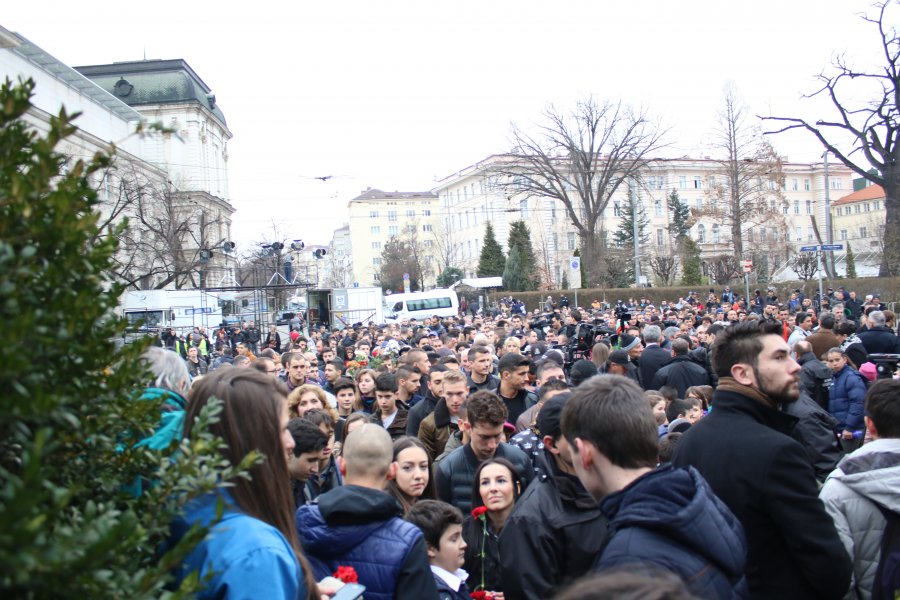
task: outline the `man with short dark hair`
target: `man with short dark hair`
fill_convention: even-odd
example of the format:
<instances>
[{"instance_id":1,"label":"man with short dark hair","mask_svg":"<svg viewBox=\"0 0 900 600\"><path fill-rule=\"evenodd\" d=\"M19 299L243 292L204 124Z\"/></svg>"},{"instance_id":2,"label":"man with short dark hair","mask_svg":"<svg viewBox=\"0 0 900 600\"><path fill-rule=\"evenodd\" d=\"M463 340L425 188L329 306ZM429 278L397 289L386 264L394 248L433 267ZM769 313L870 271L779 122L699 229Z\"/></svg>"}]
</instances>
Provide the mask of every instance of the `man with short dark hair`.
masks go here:
<instances>
[{"instance_id":1,"label":"man with short dark hair","mask_svg":"<svg viewBox=\"0 0 900 600\"><path fill-rule=\"evenodd\" d=\"M324 383L322 386L326 393L333 394L333 384L343 375L344 363L339 359L333 359L326 362L323 369L324 377Z\"/></svg>"},{"instance_id":2,"label":"man with short dark hair","mask_svg":"<svg viewBox=\"0 0 900 600\"><path fill-rule=\"evenodd\" d=\"M595 566L595 571L618 569L657 567L677 574L697 597L722 599L743 596L747 591L744 577L746 542L740 524L695 468L676 469L669 465L656 468L658 455L657 425L649 404L641 389L632 381L619 376L596 377L576 389L563 410L562 431L568 444L575 472L586 489L600 504L601 511L609 521L609 535Z\"/></svg>"},{"instance_id":3,"label":"man with short dark hair","mask_svg":"<svg viewBox=\"0 0 900 600\"><path fill-rule=\"evenodd\" d=\"M826 509L834 520L842 541L854 564L851 590L861 598L871 598L879 585L875 577L881 554L881 544L886 528L885 510L900 513L900 446L900 380L880 379L869 389L865 401L865 426L873 440L845 457L827 480L820 493Z\"/></svg>"},{"instance_id":4,"label":"man with short dark hair","mask_svg":"<svg viewBox=\"0 0 900 600\"><path fill-rule=\"evenodd\" d=\"M291 458L288 463L292 492L296 509L313 501L314 497L308 483L310 478L318 474L319 464L323 451L328 446L329 438L320 428L310 421L299 418L289 420L288 429L295 443Z\"/></svg>"},{"instance_id":5,"label":"man with short dark hair","mask_svg":"<svg viewBox=\"0 0 900 600\"><path fill-rule=\"evenodd\" d=\"M500 382L498 378L494 377L491 373L493 369L493 356L491 351L487 346L481 345L475 345L468 351L469 367L470 371L468 377L469 392L473 393L477 391L493 391L498 388Z\"/></svg>"},{"instance_id":6,"label":"man with short dark hair","mask_svg":"<svg viewBox=\"0 0 900 600\"><path fill-rule=\"evenodd\" d=\"M500 384L496 391L508 409L508 421L515 423L519 416L537 403L537 396L532 392L526 389L531 361L528 357L510 351L500 359L498 369L500 376Z\"/></svg>"},{"instance_id":7,"label":"man with short dark hair","mask_svg":"<svg viewBox=\"0 0 900 600\"><path fill-rule=\"evenodd\" d=\"M793 348L794 344L805 339L810 336L813 323L812 319L808 313L801 311L794 314L795 322L795 327L789 336L787 341L789 346Z\"/></svg>"},{"instance_id":8,"label":"man with short dark hair","mask_svg":"<svg viewBox=\"0 0 900 600\"><path fill-rule=\"evenodd\" d=\"M490 392L476 392L466 401L466 411L467 419L460 424L469 433L469 442L450 453L436 468L436 487L439 498L455 506L467 514L472 509L472 484L479 465L486 460L496 457L508 459L516 468L525 488L531 477L530 461L520 449L503 441L504 433L504 424L509 416L506 407L501 398ZM445 385L445 396L449 388Z\"/></svg>"},{"instance_id":9,"label":"man with short dark hair","mask_svg":"<svg viewBox=\"0 0 900 600\"><path fill-rule=\"evenodd\" d=\"M546 401L538 417L537 428L542 435L542 462L547 465L547 472L536 478L518 500L500 535L500 556L505 596L509 598L541 599L551 597L558 588L588 572L605 541L607 522L599 507L577 478L569 444L561 432L561 415L569 394L565 392Z\"/></svg>"},{"instance_id":10,"label":"man with short dark hair","mask_svg":"<svg viewBox=\"0 0 900 600\"><path fill-rule=\"evenodd\" d=\"M747 321L730 326L718 335L712 350L712 361L720 380L713 397L713 410L689 429L680 440L673 463L676 467L693 466L702 474L714 491L741 521L748 540L747 574L750 593L755 598L842 598L849 588L851 566L832 522L818 499L814 473L803 447L789 435L797 419L781 412L780 407L799 398L799 366L790 356L790 350L783 338L781 322Z\"/></svg>"},{"instance_id":11,"label":"man with short dark hair","mask_svg":"<svg viewBox=\"0 0 900 600\"><path fill-rule=\"evenodd\" d=\"M417 436L421 422L434 411L438 402L443 396L443 381L444 373L450 369L443 364L438 364L431 367L429 374L423 378L427 382L428 392L424 398L413 406L409 411L407 418L407 435L413 436Z\"/></svg>"},{"instance_id":12,"label":"man with short dark hair","mask_svg":"<svg viewBox=\"0 0 900 600\"><path fill-rule=\"evenodd\" d=\"M823 312L819 318L819 329L805 339L812 347L812 351L815 357L819 359L832 347L840 346L840 341L833 331L836 323L834 315L829 312Z\"/></svg>"},{"instance_id":13,"label":"man with short dark hair","mask_svg":"<svg viewBox=\"0 0 900 600\"><path fill-rule=\"evenodd\" d=\"M673 358L655 373L652 384L648 389L658 390L662 387L668 385L674 387L678 392L678 398L684 398L687 388L694 386L708 385L709 381L705 369L692 360L688 355L690 347L689 343L680 337L672 341ZM641 360L643 365L643 356Z\"/></svg>"}]
</instances>

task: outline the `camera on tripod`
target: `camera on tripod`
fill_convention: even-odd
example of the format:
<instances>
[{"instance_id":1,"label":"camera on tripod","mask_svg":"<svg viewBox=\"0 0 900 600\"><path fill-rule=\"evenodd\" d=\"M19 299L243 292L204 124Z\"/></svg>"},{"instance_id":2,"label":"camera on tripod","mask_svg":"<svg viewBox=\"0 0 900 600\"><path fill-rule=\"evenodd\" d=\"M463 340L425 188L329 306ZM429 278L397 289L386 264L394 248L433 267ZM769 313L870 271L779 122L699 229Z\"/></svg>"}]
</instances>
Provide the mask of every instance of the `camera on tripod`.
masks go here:
<instances>
[{"instance_id":1,"label":"camera on tripod","mask_svg":"<svg viewBox=\"0 0 900 600\"><path fill-rule=\"evenodd\" d=\"M900 354L874 353L868 355L869 360L876 365L877 379L892 379L900 362Z\"/></svg>"}]
</instances>

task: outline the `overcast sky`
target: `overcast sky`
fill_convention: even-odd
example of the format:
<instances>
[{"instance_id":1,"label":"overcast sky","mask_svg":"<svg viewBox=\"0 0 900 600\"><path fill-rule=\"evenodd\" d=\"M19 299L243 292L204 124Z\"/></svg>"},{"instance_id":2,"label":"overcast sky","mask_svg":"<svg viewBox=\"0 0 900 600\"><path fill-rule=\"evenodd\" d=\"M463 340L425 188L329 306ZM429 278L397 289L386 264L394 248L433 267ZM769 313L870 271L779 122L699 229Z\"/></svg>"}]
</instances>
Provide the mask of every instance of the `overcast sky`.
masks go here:
<instances>
[{"instance_id":1,"label":"overcast sky","mask_svg":"<svg viewBox=\"0 0 900 600\"><path fill-rule=\"evenodd\" d=\"M574 2L486 1L367 1L218 3L162 0L139 4L90 0L63 5L42 1L4 3L0 25L19 33L70 66L148 59L185 59L211 88L234 136L229 145L230 199L236 208L233 231L239 245L265 238L275 219L283 236L324 244L347 217L347 201L368 187L418 192L433 188L436 181L491 154L509 149L510 122L524 126L537 121L549 102L564 110L590 95L642 105L672 128L670 155L703 156L725 84L732 80L752 113L816 116L817 102L799 98L816 89L815 77L837 52L844 52L859 65L878 60L876 30L856 16L870 5L861 0L652 1L610 2L599 0ZM792 161L817 161L823 151L810 136L780 136L772 141Z\"/></svg>"}]
</instances>

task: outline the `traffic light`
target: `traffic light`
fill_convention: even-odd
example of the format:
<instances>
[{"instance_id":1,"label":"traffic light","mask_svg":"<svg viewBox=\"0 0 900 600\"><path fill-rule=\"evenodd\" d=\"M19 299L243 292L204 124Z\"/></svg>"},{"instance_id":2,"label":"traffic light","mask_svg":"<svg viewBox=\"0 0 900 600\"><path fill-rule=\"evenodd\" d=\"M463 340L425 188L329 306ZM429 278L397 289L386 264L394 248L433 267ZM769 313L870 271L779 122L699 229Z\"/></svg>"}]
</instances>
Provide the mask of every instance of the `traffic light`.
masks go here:
<instances>
[{"instance_id":1,"label":"traffic light","mask_svg":"<svg viewBox=\"0 0 900 600\"><path fill-rule=\"evenodd\" d=\"M290 245L291 249L298 252L303 250L305 246L304 242L301 240L295 240Z\"/></svg>"},{"instance_id":2,"label":"traffic light","mask_svg":"<svg viewBox=\"0 0 900 600\"><path fill-rule=\"evenodd\" d=\"M324 249L316 249L313 254L316 259L320 259L324 257L327 253L328 252Z\"/></svg>"}]
</instances>

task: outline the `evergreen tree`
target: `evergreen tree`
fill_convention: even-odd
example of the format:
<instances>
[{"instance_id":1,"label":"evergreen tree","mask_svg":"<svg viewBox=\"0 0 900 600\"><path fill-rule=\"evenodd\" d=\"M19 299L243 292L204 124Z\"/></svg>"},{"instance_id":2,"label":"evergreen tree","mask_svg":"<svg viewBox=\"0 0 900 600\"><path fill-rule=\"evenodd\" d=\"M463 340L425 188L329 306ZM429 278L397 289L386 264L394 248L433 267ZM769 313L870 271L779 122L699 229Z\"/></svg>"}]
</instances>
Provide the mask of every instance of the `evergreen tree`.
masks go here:
<instances>
[{"instance_id":1,"label":"evergreen tree","mask_svg":"<svg viewBox=\"0 0 900 600\"><path fill-rule=\"evenodd\" d=\"M521 260L519 247L515 244L511 249L506 260L506 265L503 274L503 285L505 290L510 291L528 291L528 279L523 276L523 272L521 268Z\"/></svg>"},{"instance_id":2,"label":"evergreen tree","mask_svg":"<svg viewBox=\"0 0 900 600\"><path fill-rule=\"evenodd\" d=\"M563 271L563 272L560 284L560 289L565 290L569 289L569 285L568 276L566 271Z\"/></svg>"},{"instance_id":3,"label":"evergreen tree","mask_svg":"<svg viewBox=\"0 0 900 600\"><path fill-rule=\"evenodd\" d=\"M855 257L850 244L848 240L847 245L846 263L847 269L847 279L856 279L857 275L855 263Z\"/></svg>"},{"instance_id":4,"label":"evergreen tree","mask_svg":"<svg viewBox=\"0 0 900 600\"><path fill-rule=\"evenodd\" d=\"M667 199L667 205L671 215L669 231L676 241L680 242L683 238L687 236L690 228L688 224L690 220L691 214L690 210L686 204L681 201L677 191L673 189Z\"/></svg>"},{"instance_id":5,"label":"evergreen tree","mask_svg":"<svg viewBox=\"0 0 900 600\"><path fill-rule=\"evenodd\" d=\"M769 264L768 255L760 253L754 261L754 265L756 266L757 274L757 285L761 286L768 284L769 278Z\"/></svg>"},{"instance_id":6,"label":"evergreen tree","mask_svg":"<svg viewBox=\"0 0 900 600\"><path fill-rule=\"evenodd\" d=\"M456 267L451 266L443 270L436 280L437 287L446 288L463 278L464 274L462 270Z\"/></svg>"},{"instance_id":7,"label":"evergreen tree","mask_svg":"<svg viewBox=\"0 0 900 600\"><path fill-rule=\"evenodd\" d=\"M161 553L173 518L187 500L236 476L222 461L220 441L202 432L220 406L201 414L196 436L181 443L181 452L163 454L134 446L158 425L162 401L137 398L148 378L140 356L149 340L117 348L113 340L123 338L126 323L115 316L122 288L109 279L117 244L116 235L101 236L95 176L111 165L111 157L98 155L88 162L71 160L56 149L77 131L64 110L49 120L47 137L40 136L27 122L34 83L30 80L15 86L8 80L0 86L0 286L4 292L0 312L4 327L4 342L0 346L0 387L3 391L0 425L0 478L2 482L0 556L5 575L0 578L0 598L134 598L183 597L200 583L190 576L174 596L164 591L172 570L209 529L191 531L173 551ZM124 491L143 477L155 483L136 496ZM40 369L34 366L35 356L41 357Z\"/></svg>"},{"instance_id":8,"label":"evergreen tree","mask_svg":"<svg viewBox=\"0 0 900 600\"><path fill-rule=\"evenodd\" d=\"M519 277L524 283L523 291L530 291L537 288L539 279L537 274L536 261L531 241L530 232L525 222L520 220L511 223L508 244L511 252L512 247L517 247L519 251L519 267L520 273Z\"/></svg>"},{"instance_id":9,"label":"evergreen tree","mask_svg":"<svg viewBox=\"0 0 900 600\"><path fill-rule=\"evenodd\" d=\"M689 286L696 286L702 284L702 277L700 253L698 245L690 236L686 236L683 240L682 285Z\"/></svg>"},{"instance_id":10,"label":"evergreen tree","mask_svg":"<svg viewBox=\"0 0 900 600\"><path fill-rule=\"evenodd\" d=\"M628 286L635 281L634 258L634 244L635 202L637 202L638 243L640 248L646 247L649 241L649 234L647 230L649 220L642 204L632 196L627 203L618 227L614 234L614 241L620 251L624 269L623 276L617 283Z\"/></svg>"},{"instance_id":11,"label":"evergreen tree","mask_svg":"<svg viewBox=\"0 0 900 600\"><path fill-rule=\"evenodd\" d=\"M497 277L504 275L505 264L506 260L504 256L503 251L496 239L492 225L489 221L486 225L485 236L477 270L478 277Z\"/></svg>"}]
</instances>

